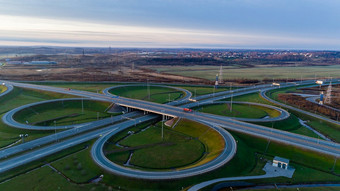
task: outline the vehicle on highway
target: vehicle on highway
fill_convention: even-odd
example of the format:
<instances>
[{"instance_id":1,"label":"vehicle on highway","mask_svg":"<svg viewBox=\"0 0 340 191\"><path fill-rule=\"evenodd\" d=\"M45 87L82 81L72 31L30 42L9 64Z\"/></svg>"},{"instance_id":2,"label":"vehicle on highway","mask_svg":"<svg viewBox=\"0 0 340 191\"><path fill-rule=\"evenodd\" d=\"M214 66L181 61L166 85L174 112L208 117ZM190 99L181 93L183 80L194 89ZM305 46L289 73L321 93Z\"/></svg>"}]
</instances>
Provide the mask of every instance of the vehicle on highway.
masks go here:
<instances>
[{"instance_id":1,"label":"vehicle on highway","mask_svg":"<svg viewBox=\"0 0 340 191\"><path fill-rule=\"evenodd\" d=\"M192 112L192 109L187 108L183 108L183 111L188 112Z\"/></svg>"}]
</instances>

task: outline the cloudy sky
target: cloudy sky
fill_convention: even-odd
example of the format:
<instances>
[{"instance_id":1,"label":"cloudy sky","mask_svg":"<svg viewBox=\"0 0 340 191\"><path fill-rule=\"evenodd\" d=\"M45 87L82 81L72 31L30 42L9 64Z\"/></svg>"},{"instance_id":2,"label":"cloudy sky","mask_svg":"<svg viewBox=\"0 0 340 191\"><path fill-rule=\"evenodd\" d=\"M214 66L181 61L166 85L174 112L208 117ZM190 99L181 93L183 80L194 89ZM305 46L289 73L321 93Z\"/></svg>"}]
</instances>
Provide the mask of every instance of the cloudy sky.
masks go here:
<instances>
[{"instance_id":1,"label":"cloudy sky","mask_svg":"<svg viewBox=\"0 0 340 191\"><path fill-rule=\"evenodd\" d=\"M86 46L109 47L158 47L181 48L250 48L273 49L297 49L340 50L340 1L333 0L187 0L56 0L0 0L0 45L34 45L73 46L82 47Z\"/></svg>"}]
</instances>

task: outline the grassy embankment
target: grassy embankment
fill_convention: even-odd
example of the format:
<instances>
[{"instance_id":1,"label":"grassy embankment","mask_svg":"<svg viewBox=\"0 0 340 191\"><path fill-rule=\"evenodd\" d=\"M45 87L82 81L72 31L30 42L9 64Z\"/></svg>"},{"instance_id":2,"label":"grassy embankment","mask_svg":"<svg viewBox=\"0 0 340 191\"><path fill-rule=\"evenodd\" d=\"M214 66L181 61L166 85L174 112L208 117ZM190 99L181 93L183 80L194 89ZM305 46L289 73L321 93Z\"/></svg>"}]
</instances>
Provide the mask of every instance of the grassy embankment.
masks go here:
<instances>
[{"instance_id":1,"label":"grassy embankment","mask_svg":"<svg viewBox=\"0 0 340 191\"><path fill-rule=\"evenodd\" d=\"M135 150L131 159L130 164L138 168L151 169L173 169L188 168L202 164L203 164L213 159L219 155L223 149L224 143L223 139L217 132L206 126L193 121L183 120L174 128L164 127L164 139L161 138L161 125L159 124L150 127L144 131L132 135L122 140L118 141L120 145L132 148L145 145L149 145L149 146ZM124 164L128 159L130 151L123 151L107 155L110 159L120 164ZM112 144L105 147L106 150L119 149ZM111 143L117 142L117 137L112 137ZM123 136L118 134L118 138Z\"/></svg>"},{"instance_id":2,"label":"grassy embankment","mask_svg":"<svg viewBox=\"0 0 340 191\"><path fill-rule=\"evenodd\" d=\"M150 101L158 103L165 103L169 102L169 98L170 98L170 102L184 96L184 92L183 92L169 88L162 87L150 86L150 100L148 94L147 86L127 86L125 87L121 87L114 89L110 90L110 93L124 97L143 100Z\"/></svg>"},{"instance_id":3,"label":"grassy embankment","mask_svg":"<svg viewBox=\"0 0 340 191\"><path fill-rule=\"evenodd\" d=\"M7 89L7 87L2 85L0 85L0 94L6 91Z\"/></svg>"},{"instance_id":4,"label":"grassy embankment","mask_svg":"<svg viewBox=\"0 0 340 191\"><path fill-rule=\"evenodd\" d=\"M14 119L19 122L24 123L28 122L33 125L49 126L53 126L55 121L57 125L66 125L83 123L105 118L111 115L104 111L111 105L107 102L94 101L90 100L77 100L75 101L61 101L42 104L33 106L25 109L18 112L14 115ZM82 110L82 101L83 103L84 110Z\"/></svg>"}]
</instances>

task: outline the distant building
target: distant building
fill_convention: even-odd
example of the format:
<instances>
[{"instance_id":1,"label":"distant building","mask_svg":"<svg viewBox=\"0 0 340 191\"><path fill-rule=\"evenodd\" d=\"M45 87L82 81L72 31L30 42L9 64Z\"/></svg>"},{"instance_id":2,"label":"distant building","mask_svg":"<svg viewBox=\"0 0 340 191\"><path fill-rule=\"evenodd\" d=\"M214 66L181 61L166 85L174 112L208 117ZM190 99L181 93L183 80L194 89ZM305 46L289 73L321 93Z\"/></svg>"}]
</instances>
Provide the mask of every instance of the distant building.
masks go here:
<instances>
[{"instance_id":1,"label":"distant building","mask_svg":"<svg viewBox=\"0 0 340 191\"><path fill-rule=\"evenodd\" d=\"M8 61L7 64L17 64L32 65L53 65L58 63L54 61L33 61L29 62L17 61Z\"/></svg>"},{"instance_id":2,"label":"distant building","mask_svg":"<svg viewBox=\"0 0 340 191\"><path fill-rule=\"evenodd\" d=\"M273 161L272 165L276 167L278 167L284 169L288 169L289 161L289 159L282 158L277 156L275 156L273 160Z\"/></svg>"},{"instance_id":3,"label":"distant building","mask_svg":"<svg viewBox=\"0 0 340 191\"><path fill-rule=\"evenodd\" d=\"M8 61L7 64L23 64L23 62L21 61Z\"/></svg>"},{"instance_id":4,"label":"distant building","mask_svg":"<svg viewBox=\"0 0 340 191\"><path fill-rule=\"evenodd\" d=\"M32 61L30 62L24 62L24 64L31 65L53 65L58 63L54 61Z\"/></svg>"}]
</instances>

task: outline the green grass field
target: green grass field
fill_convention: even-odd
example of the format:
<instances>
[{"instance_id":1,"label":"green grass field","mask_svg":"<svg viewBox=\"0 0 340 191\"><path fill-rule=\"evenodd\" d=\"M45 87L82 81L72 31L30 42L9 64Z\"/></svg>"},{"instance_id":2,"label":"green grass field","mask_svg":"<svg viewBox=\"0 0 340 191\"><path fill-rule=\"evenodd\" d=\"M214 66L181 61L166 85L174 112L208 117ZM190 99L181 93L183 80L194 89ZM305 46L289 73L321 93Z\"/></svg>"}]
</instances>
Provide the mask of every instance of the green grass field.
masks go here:
<instances>
[{"instance_id":1,"label":"green grass field","mask_svg":"<svg viewBox=\"0 0 340 191\"><path fill-rule=\"evenodd\" d=\"M83 123L105 118L111 115L105 112L105 111L111 103L105 102L86 100L77 100L75 101L62 101L43 104L33 106L20 111L16 113L13 117L16 121L23 123L27 122L30 124L46 126L53 126L55 121L57 125L66 125ZM82 102L84 107L84 110L82 110Z\"/></svg>"},{"instance_id":2,"label":"green grass field","mask_svg":"<svg viewBox=\"0 0 340 191\"><path fill-rule=\"evenodd\" d=\"M150 86L150 100L148 94L147 86L125 86L127 87L122 87L110 90L110 93L124 97L132 98L133 99L137 99L155 102L158 103L165 103L169 102L169 98L171 102L172 101L178 99L184 95L184 92L179 91L169 88L162 87Z\"/></svg>"},{"instance_id":3,"label":"green grass field","mask_svg":"<svg viewBox=\"0 0 340 191\"><path fill-rule=\"evenodd\" d=\"M137 147L143 145L152 145L145 148L135 150L131 159L130 164L135 165L133 166L149 169L162 169L183 168L187 168L208 162L219 155L224 146L224 140L217 132L204 125L194 122L182 119L174 129L166 127L164 129L164 140L161 136L161 125L153 126L142 132L134 134L118 142L120 145L130 147ZM114 153L107 156L112 160L120 164L124 164L128 158L129 154L129 151L118 152L116 157ZM119 149L115 145L105 147L106 150ZM114 137L113 140L117 140Z\"/></svg>"},{"instance_id":4,"label":"green grass field","mask_svg":"<svg viewBox=\"0 0 340 191\"><path fill-rule=\"evenodd\" d=\"M340 65L334 65L332 66L319 66L297 67L266 67L244 68L239 68L232 66L230 67L224 66L223 71L223 75L224 79L242 79L242 78L255 79L261 80L266 79L281 79L292 78L296 79L305 78L315 78L313 77L322 78L327 76L334 77L340 77ZM179 75L186 76L202 78L207 79L213 81L215 80L216 73L218 73L220 66L195 65L197 66L157 66L156 69L157 71L162 72Z\"/></svg>"},{"instance_id":5,"label":"green grass field","mask_svg":"<svg viewBox=\"0 0 340 191\"><path fill-rule=\"evenodd\" d=\"M222 87L214 88L214 87L212 84L210 87L206 86L202 87L196 86L176 86L187 90L191 92L192 94L193 99L197 96L209 94L215 93L223 91L227 91L230 90L230 88L228 87ZM238 88L232 87L231 89L236 89Z\"/></svg>"},{"instance_id":6,"label":"green grass field","mask_svg":"<svg viewBox=\"0 0 340 191\"><path fill-rule=\"evenodd\" d=\"M68 181L61 175L54 171L50 167L46 166L39 169L35 170L23 175L13 178L11 181L0 184L0 190L8 191L12 190L40 191L65 190L72 191L86 191L90 190L103 191L107 191L108 187L104 185L98 184L78 185L74 183ZM17 182L14 185L13 182Z\"/></svg>"},{"instance_id":7,"label":"green grass field","mask_svg":"<svg viewBox=\"0 0 340 191\"><path fill-rule=\"evenodd\" d=\"M276 117L280 115L280 113L272 109L259 106L250 105L244 104L233 104L232 107L232 111L230 110L231 106L230 104L215 104L213 105L208 105L202 106L198 108L200 112L210 113L213 114L231 117L246 118L256 118L256 119L265 117L267 116L272 117Z\"/></svg>"}]
</instances>

